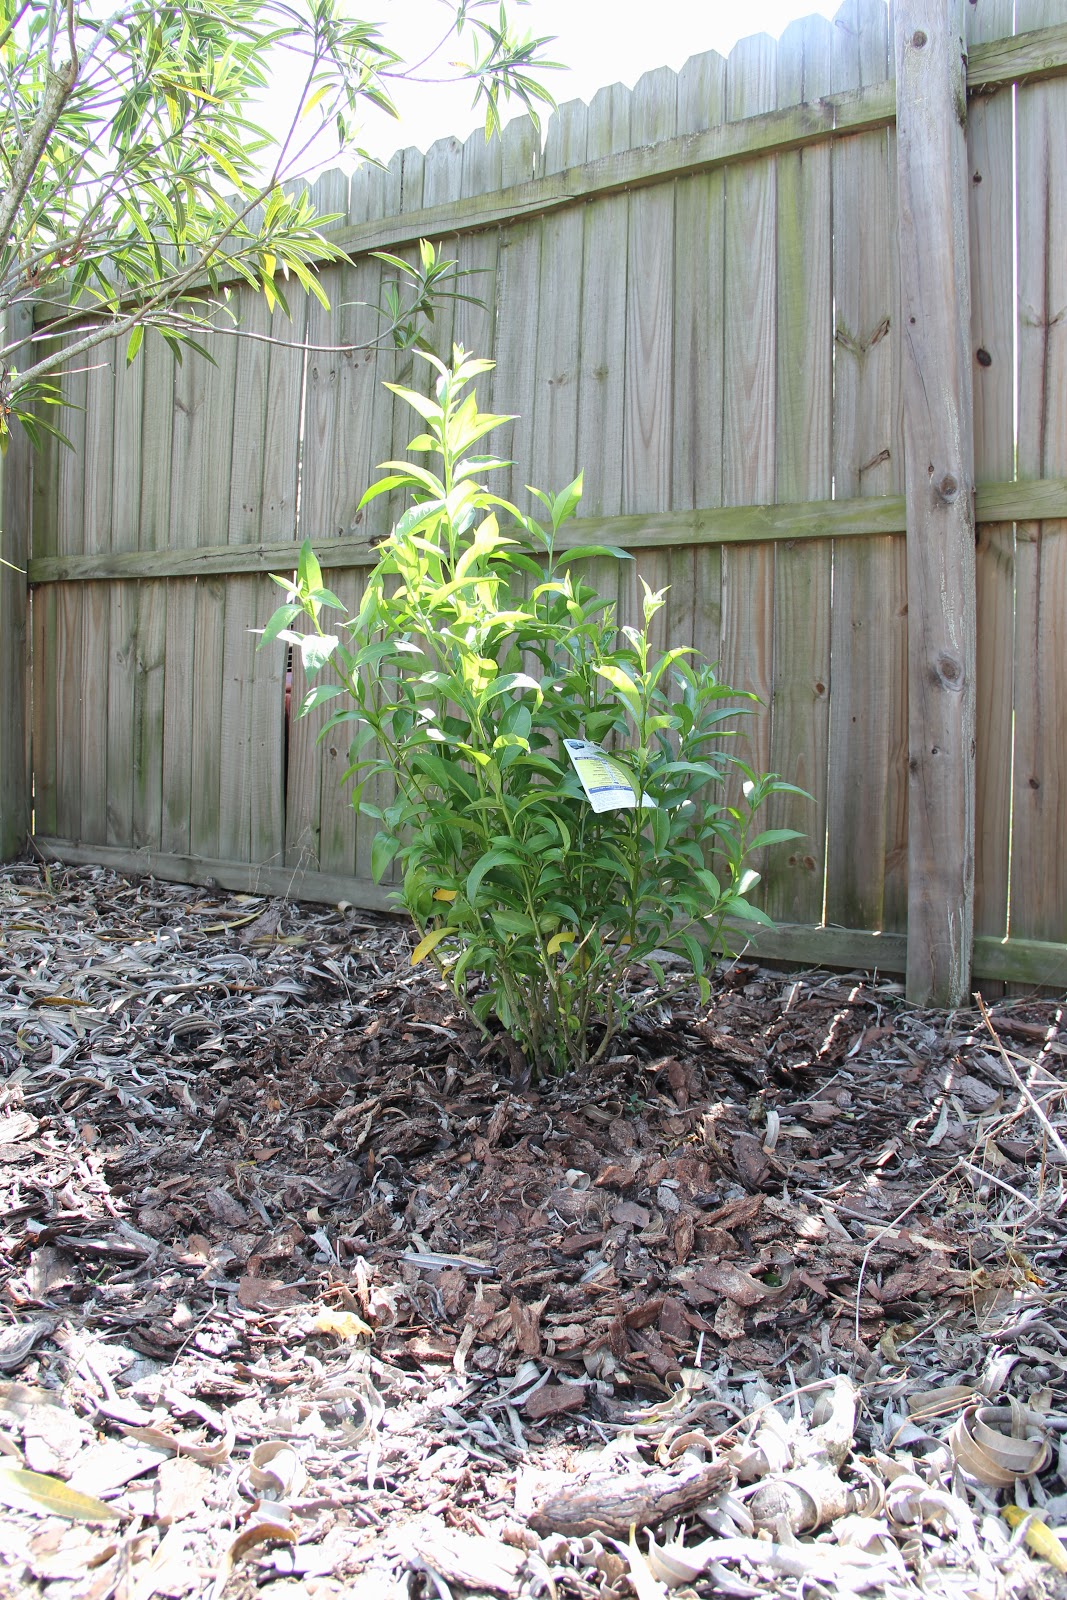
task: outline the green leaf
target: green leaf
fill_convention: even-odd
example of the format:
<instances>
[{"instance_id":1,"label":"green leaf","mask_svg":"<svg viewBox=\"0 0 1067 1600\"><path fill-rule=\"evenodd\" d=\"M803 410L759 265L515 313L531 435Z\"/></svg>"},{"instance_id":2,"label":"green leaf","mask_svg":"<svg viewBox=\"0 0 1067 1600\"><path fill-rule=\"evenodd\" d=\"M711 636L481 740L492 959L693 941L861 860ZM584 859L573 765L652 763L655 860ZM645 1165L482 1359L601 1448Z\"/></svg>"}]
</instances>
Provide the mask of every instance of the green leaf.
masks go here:
<instances>
[{"instance_id":1,"label":"green leaf","mask_svg":"<svg viewBox=\"0 0 1067 1600\"><path fill-rule=\"evenodd\" d=\"M279 634L289 627L290 623L303 613L303 606L296 604L290 604L278 608L262 631L257 650L276 640Z\"/></svg>"},{"instance_id":2,"label":"green leaf","mask_svg":"<svg viewBox=\"0 0 1067 1600\"><path fill-rule=\"evenodd\" d=\"M322 583L321 568L312 548L310 540L304 540L299 553L297 570L298 574L298 581L302 589L313 590L320 588Z\"/></svg>"},{"instance_id":3,"label":"green leaf","mask_svg":"<svg viewBox=\"0 0 1067 1600\"><path fill-rule=\"evenodd\" d=\"M594 665L595 673L613 686L623 697L633 712L639 703L639 691L632 678L613 662Z\"/></svg>"},{"instance_id":4,"label":"green leaf","mask_svg":"<svg viewBox=\"0 0 1067 1600\"><path fill-rule=\"evenodd\" d=\"M380 883L385 871L398 852L400 841L396 836L379 831L373 838L371 852L371 872L374 883Z\"/></svg>"},{"instance_id":5,"label":"green leaf","mask_svg":"<svg viewBox=\"0 0 1067 1600\"><path fill-rule=\"evenodd\" d=\"M629 551L612 545L584 545L565 549L555 553L555 559L557 563L596 558L608 557L620 560L634 560L634 555Z\"/></svg>"},{"instance_id":6,"label":"green leaf","mask_svg":"<svg viewBox=\"0 0 1067 1600\"><path fill-rule=\"evenodd\" d=\"M325 702L343 695L345 691L341 685L318 685L309 690L305 696L301 708L301 715L305 715L309 712Z\"/></svg>"},{"instance_id":7,"label":"green leaf","mask_svg":"<svg viewBox=\"0 0 1067 1600\"><path fill-rule=\"evenodd\" d=\"M750 851L804 837L801 831L789 828L778 828L763 831L747 842L747 849Z\"/></svg>"},{"instance_id":8,"label":"green leaf","mask_svg":"<svg viewBox=\"0 0 1067 1600\"><path fill-rule=\"evenodd\" d=\"M728 914L730 918L739 917L743 920L750 921L759 925L771 928L775 926L774 922L766 913L743 898L735 898L729 903Z\"/></svg>"},{"instance_id":9,"label":"green leaf","mask_svg":"<svg viewBox=\"0 0 1067 1600\"><path fill-rule=\"evenodd\" d=\"M310 679L329 661L338 644L337 637L330 635L305 634L300 636L299 646L305 675Z\"/></svg>"},{"instance_id":10,"label":"green leaf","mask_svg":"<svg viewBox=\"0 0 1067 1600\"><path fill-rule=\"evenodd\" d=\"M509 936L519 936L535 932L535 925L528 915L508 908L495 908L490 913L491 921L498 930Z\"/></svg>"},{"instance_id":11,"label":"green leaf","mask_svg":"<svg viewBox=\"0 0 1067 1600\"><path fill-rule=\"evenodd\" d=\"M502 866L520 867L522 863L509 846L498 846L483 854L468 873L466 884L466 897L472 905L476 904L479 889L486 875L497 867Z\"/></svg>"},{"instance_id":12,"label":"green leaf","mask_svg":"<svg viewBox=\"0 0 1067 1600\"><path fill-rule=\"evenodd\" d=\"M679 935L679 942L684 949L696 976L699 977L704 973L705 961L704 953L699 943L691 934L685 933Z\"/></svg>"}]
</instances>

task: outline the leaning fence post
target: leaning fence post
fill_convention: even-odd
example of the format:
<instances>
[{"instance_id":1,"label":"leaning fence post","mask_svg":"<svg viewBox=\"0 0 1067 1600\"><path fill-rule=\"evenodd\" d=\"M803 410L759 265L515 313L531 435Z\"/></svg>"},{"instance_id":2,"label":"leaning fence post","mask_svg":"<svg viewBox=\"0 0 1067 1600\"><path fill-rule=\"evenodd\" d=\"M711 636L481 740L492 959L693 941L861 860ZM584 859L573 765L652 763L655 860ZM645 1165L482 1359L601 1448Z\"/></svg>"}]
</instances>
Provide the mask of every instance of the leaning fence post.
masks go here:
<instances>
[{"instance_id":1,"label":"leaning fence post","mask_svg":"<svg viewBox=\"0 0 1067 1600\"><path fill-rule=\"evenodd\" d=\"M29 559L32 468L32 448L23 430L16 424L12 429L7 453L0 461L0 554L9 565L0 566L0 860L7 861L20 854L30 829L30 780L28 734L30 674L26 567ZM28 337L32 328L33 306L19 303L8 313L6 344ZM25 365L25 352L18 351L19 364Z\"/></svg>"},{"instance_id":2,"label":"leaning fence post","mask_svg":"<svg viewBox=\"0 0 1067 1600\"><path fill-rule=\"evenodd\" d=\"M908 589L909 792L909 873L907 997L918 1005L955 1006L968 997L973 938L975 790L975 653L976 607L973 485L973 445L963 0L898 0L894 8L897 99L898 240L901 294Z\"/></svg>"}]
</instances>

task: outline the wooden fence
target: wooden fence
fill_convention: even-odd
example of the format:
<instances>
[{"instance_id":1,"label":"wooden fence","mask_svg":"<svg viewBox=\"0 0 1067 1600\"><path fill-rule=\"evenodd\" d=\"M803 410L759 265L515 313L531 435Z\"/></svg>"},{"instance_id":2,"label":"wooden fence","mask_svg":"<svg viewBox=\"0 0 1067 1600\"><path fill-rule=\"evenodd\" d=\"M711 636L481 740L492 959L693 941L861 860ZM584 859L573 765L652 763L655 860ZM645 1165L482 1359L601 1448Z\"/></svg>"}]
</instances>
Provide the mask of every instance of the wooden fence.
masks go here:
<instances>
[{"instance_id":1,"label":"wooden fence","mask_svg":"<svg viewBox=\"0 0 1067 1600\"><path fill-rule=\"evenodd\" d=\"M256 652L254 635L278 598L267 573L292 567L295 544L310 534L332 586L353 602L393 506L355 508L378 463L404 451L413 420L381 385L404 375L405 357L373 345L383 284L393 275L370 251L410 252L427 236L470 272L483 305L445 308L435 334L497 361L481 402L519 417L502 443L517 462L512 485L560 486L585 469L582 538L604 537L634 552L633 570L599 569L625 613L635 605L636 573L669 592L660 638L695 644L764 705L749 727L752 756L814 795L777 809L807 837L767 861L764 904L782 925L758 949L779 958L906 970L915 999L963 994L969 977L1067 986L1067 166L1067 0L930 0L922 30L915 0L901 0L895 42L883 0L848 0L832 23L813 17L737 45L560 109L541 152L528 124L397 154L386 170L320 178L317 202L348 217L339 234L351 263L323 270L332 310L294 299L292 323L237 286L233 298L248 339L218 334L213 367L190 356L180 368L153 337L129 370L120 357L67 378L74 451L52 449L32 465L33 784L36 839L54 856L190 881L383 906L386 892L369 882L369 834L337 782L347 754L336 736L316 745L317 719L286 722L283 651ZM9 452L5 522L26 521L26 452ZM957 34L967 11L966 117ZM21 802L6 783L8 834Z\"/></svg>"}]
</instances>

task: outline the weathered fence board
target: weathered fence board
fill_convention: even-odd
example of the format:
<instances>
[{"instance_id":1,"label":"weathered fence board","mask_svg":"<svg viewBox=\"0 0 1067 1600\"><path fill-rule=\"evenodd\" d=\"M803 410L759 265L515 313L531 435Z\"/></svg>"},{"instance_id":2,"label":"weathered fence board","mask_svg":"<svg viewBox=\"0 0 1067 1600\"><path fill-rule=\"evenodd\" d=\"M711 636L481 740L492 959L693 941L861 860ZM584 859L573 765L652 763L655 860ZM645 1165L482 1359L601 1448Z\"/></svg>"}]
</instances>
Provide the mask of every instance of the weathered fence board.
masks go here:
<instances>
[{"instance_id":1,"label":"weathered fence board","mask_svg":"<svg viewBox=\"0 0 1067 1600\"><path fill-rule=\"evenodd\" d=\"M775 638L770 766L813 796L809 802L791 796L773 804L770 825L796 827L805 837L787 850L769 853L765 907L777 920L818 924L822 919L828 786L832 545L825 539L813 542L784 542L775 548ZM785 501L829 500L832 490L833 386L831 152L825 147L781 154L777 159L777 252L778 314L776 456L776 496ZM777 44L777 95L780 106L830 93L833 27L822 19L809 18L790 26Z\"/></svg>"},{"instance_id":2,"label":"weathered fence board","mask_svg":"<svg viewBox=\"0 0 1067 1600\"><path fill-rule=\"evenodd\" d=\"M967 132L970 191L970 232L975 478L1008 479L1014 475L1014 352L1012 99L1010 90L974 101L969 108ZM1007 929L1013 723L1015 529L1011 521L979 525L976 548L976 631L977 653L976 718L975 933L1003 938ZM1011 32L1013 0L982 0L969 16L969 39L976 43Z\"/></svg>"},{"instance_id":3,"label":"weathered fence board","mask_svg":"<svg viewBox=\"0 0 1067 1600\"><path fill-rule=\"evenodd\" d=\"M1067 774L1063 758L1067 740L1067 519L1017 526L1015 661L1015 744L1010 932L1018 937L1067 941ZM1067 458L1067 259L1062 245L1067 232L1067 177L1062 154L1067 145L1067 85L1062 81L1022 86L1017 92L1018 318L1018 471L1021 478L1064 469ZM1016 29L1045 26L1062 18L1057 0L1017 0Z\"/></svg>"},{"instance_id":4,"label":"weathered fence board","mask_svg":"<svg viewBox=\"0 0 1067 1600\"><path fill-rule=\"evenodd\" d=\"M251 341L213 335L214 369L190 356L180 368L157 338L128 371L121 353L66 382L88 409L71 414L85 458L49 447L34 468L35 826L71 858L136 864L180 878L385 904L368 877L373 823L356 818L337 780L348 760L344 729L315 742L328 713L286 719L285 650L254 651L254 634L280 597L266 574L293 569L299 539L313 538L329 584L355 605L378 540L400 508L394 495L357 509L378 462L401 455L419 423L381 384L431 385L427 364L384 339L375 306L395 273L369 253L383 247L414 262L421 235L475 276L459 283L484 304L445 303L429 333L444 354L454 338L498 364L478 388L483 405L519 416L493 441L517 463L497 484L524 505L527 482L553 490L585 471L584 517L565 539L621 544L635 560L587 563L586 574L632 618L643 579L668 593L655 638L694 645L765 702L737 747L811 790L812 801L782 801L771 820L803 827L808 838L769 858L765 903L785 925L759 947L782 958L903 966L908 915L908 617L893 72L883 0L847 0L834 23L805 18L776 43L764 37L600 93L552 118L543 153L528 123L512 122L499 142L441 140L427 152L401 151L386 168L320 177L316 189L354 255L322 273L332 310L293 296L293 322L239 288L233 299ZM1010 0L981 0L968 19L970 85L998 91L971 99L968 135L973 367L976 388L978 729L975 975L1044 983L1067 976L1067 873L1056 845L1067 821L1063 628L1067 502L1062 259L1045 245L1062 233L1067 0L1019 0L1013 38ZM1018 326L1011 296L1014 199L1020 210ZM1018 168L1012 164L1012 85L1018 78ZM1016 461L1011 404L1017 375L1021 437ZM298 662L290 686L294 709L305 688Z\"/></svg>"}]
</instances>

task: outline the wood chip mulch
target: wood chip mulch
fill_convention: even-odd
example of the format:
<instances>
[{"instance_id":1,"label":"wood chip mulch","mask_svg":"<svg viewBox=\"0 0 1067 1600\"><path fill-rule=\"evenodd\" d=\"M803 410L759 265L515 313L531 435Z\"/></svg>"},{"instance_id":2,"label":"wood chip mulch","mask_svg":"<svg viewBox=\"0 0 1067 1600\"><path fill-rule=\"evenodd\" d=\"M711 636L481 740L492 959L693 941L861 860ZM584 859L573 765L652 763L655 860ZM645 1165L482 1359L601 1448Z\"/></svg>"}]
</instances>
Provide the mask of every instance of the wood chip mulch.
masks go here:
<instances>
[{"instance_id":1,"label":"wood chip mulch","mask_svg":"<svg viewBox=\"0 0 1067 1600\"><path fill-rule=\"evenodd\" d=\"M1065 1182L1067 1175L1067 1030L1060 1001L1026 997L949 1015L909 1009L898 983L867 974L775 973L743 961L723 965L707 1007L691 996L650 1011L610 1060L587 1076L529 1085L499 1043L473 1035L437 975L412 970L404 927L374 916L24 862L0 869L0 1595L57 1599L383 1596L457 1600L466 1594L614 1600L726 1594L1067 1595L1067 1356Z\"/></svg>"}]
</instances>

